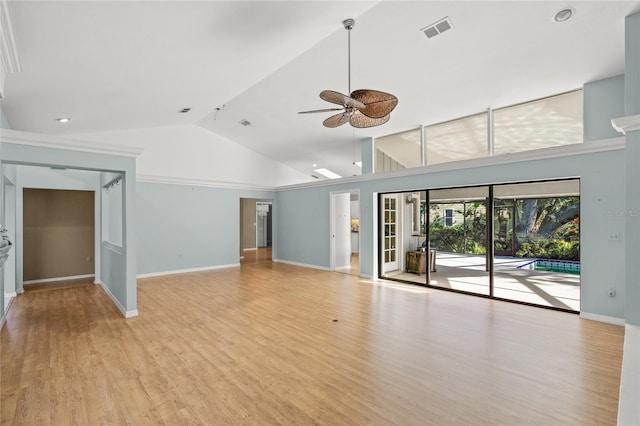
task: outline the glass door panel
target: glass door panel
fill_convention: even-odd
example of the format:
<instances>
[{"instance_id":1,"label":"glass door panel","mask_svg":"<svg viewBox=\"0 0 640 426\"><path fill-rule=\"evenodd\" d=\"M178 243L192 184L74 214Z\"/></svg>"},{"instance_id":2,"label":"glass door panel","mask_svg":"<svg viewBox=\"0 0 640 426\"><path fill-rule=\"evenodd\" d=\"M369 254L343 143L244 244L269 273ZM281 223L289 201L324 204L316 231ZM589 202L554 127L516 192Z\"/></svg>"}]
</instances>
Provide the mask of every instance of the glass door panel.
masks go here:
<instances>
[{"instance_id":1,"label":"glass door panel","mask_svg":"<svg viewBox=\"0 0 640 426\"><path fill-rule=\"evenodd\" d=\"M455 188L429 191L429 243L432 256L435 260L432 268L430 284L434 286L448 288L478 294L489 295L489 275L487 265L487 211L488 187L471 187L467 188Z\"/></svg>"},{"instance_id":2,"label":"glass door panel","mask_svg":"<svg viewBox=\"0 0 640 426\"><path fill-rule=\"evenodd\" d=\"M494 297L574 311L580 311L580 216L579 179L502 185L494 185L494 223L495 230Z\"/></svg>"}]
</instances>

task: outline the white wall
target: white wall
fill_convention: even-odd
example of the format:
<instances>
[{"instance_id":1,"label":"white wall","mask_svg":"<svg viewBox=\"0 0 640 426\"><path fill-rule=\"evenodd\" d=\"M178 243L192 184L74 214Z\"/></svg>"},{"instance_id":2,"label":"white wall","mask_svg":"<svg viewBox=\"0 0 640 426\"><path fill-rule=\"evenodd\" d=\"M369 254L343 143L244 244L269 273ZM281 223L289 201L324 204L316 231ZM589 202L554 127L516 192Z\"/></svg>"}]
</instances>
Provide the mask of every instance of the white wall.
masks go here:
<instances>
[{"instance_id":1,"label":"white wall","mask_svg":"<svg viewBox=\"0 0 640 426\"><path fill-rule=\"evenodd\" d=\"M141 147L145 150L137 159L137 172L139 176L149 176L200 180L231 184L255 185L263 188L304 182L308 180L307 176L234 142L213 133L199 126L189 125L74 135L69 137L110 144Z\"/></svg>"}]
</instances>

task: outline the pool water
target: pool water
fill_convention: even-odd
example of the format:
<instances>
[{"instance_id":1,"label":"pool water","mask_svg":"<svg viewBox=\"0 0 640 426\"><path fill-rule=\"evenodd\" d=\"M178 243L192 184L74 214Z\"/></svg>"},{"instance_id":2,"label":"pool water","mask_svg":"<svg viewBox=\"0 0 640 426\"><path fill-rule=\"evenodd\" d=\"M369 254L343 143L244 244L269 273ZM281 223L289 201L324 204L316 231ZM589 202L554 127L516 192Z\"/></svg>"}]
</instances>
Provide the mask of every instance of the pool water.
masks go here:
<instances>
[{"instance_id":1,"label":"pool water","mask_svg":"<svg viewBox=\"0 0 640 426\"><path fill-rule=\"evenodd\" d=\"M537 259L518 266L518 269L523 269L545 271L566 273L576 275L580 275L580 262L563 260L541 259Z\"/></svg>"}]
</instances>

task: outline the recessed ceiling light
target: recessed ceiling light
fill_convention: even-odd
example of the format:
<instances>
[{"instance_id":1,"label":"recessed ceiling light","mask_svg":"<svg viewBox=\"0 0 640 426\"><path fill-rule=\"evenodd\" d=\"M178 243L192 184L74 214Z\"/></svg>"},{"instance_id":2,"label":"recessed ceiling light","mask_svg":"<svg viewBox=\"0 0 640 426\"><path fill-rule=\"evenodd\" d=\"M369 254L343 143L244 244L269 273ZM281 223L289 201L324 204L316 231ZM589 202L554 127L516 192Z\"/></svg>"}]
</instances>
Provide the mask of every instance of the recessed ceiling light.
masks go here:
<instances>
[{"instance_id":1,"label":"recessed ceiling light","mask_svg":"<svg viewBox=\"0 0 640 426\"><path fill-rule=\"evenodd\" d=\"M567 21L572 18L574 12L573 9L569 8L564 8L556 13L553 18L554 22L558 23L562 23Z\"/></svg>"},{"instance_id":2,"label":"recessed ceiling light","mask_svg":"<svg viewBox=\"0 0 640 426\"><path fill-rule=\"evenodd\" d=\"M343 177L325 168L320 168L313 170L317 173L330 179L335 179Z\"/></svg>"},{"instance_id":3,"label":"recessed ceiling light","mask_svg":"<svg viewBox=\"0 0 640 426\"><path fill-rule=\"evenodd\" d=\"M64 117L60 117L62 118L58 118L55 120L61 123L66 123L70 121L70 118Z\"/></svg>"},{"instance_id":4,"label":"recessed ceiling light","mask_svg":"<svg viewBox=\"0 0 640 426\"><path fill-rule=\"evenodd\" d=\"M314 163L313 162L312 167L316 168L314 167L317 167L317 165L318 164Z\"/></svg>"}]
</instances>

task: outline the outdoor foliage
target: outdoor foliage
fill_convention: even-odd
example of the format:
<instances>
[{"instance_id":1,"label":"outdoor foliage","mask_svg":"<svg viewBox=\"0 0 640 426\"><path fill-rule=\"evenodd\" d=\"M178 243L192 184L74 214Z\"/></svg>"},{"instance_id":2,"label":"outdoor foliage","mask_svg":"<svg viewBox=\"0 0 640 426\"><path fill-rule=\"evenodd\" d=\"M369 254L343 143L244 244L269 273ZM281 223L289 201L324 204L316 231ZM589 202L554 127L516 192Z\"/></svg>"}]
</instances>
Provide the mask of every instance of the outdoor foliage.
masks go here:
<instances>
[{"instance_id":1,"label":"outdoor foliage","mask_svg":"<svg viewBox=\"0 0 640 426\"><path fill-rule=\"evenodd\" d=\"M511 247L513 241L495 241L497 251L511 250L514 256L549 259L579 260L580 247L579 242L579 197L556 197L555 198L527 199L513 201L513 210L516 214L515 247ZM445 227L437 205L432 205L431 217L429 230L431 245L443 251L471 254L484 254L486 250L486 211L483 202L469 202L465 205L458 203L464 209L457 209L456 213L464 217L464 222Z\"/></svg>"}]
</instances>

